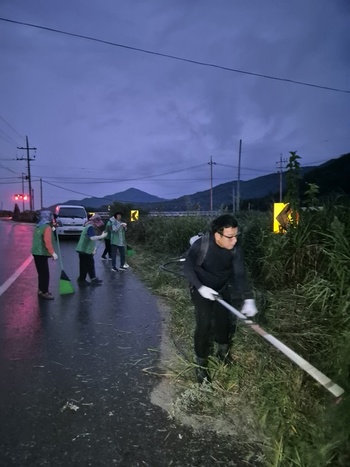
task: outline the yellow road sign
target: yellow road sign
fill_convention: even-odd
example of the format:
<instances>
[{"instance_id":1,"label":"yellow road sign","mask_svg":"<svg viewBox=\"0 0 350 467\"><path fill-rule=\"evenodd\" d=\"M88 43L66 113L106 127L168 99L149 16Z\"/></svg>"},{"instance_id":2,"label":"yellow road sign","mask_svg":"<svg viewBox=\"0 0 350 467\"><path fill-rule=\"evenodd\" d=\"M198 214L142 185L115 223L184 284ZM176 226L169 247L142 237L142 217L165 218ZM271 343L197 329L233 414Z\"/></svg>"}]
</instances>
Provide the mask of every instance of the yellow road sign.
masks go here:
<instances>
[{"instance_id":1,"label":"yellow road sign","mask_svg":"<svg viewBox=\"0 0 350 467\"><path fill-rule=\"evenodd\" d=\"M137 210L131 210L131 222L136 221L139 219L139 211Z\"/></svg>"},{"instance_id":2,"label":"yellow road sign","mask_svg":"<svg viewBox=\"0 0 350 467\"><path fill-rule=\"evenodd\" d=\"M273 226L273 233L285 233L289 224L292 219L291 215L292 211L290 207L289 203L274 203Z\"/></svg>"}]
</instances>

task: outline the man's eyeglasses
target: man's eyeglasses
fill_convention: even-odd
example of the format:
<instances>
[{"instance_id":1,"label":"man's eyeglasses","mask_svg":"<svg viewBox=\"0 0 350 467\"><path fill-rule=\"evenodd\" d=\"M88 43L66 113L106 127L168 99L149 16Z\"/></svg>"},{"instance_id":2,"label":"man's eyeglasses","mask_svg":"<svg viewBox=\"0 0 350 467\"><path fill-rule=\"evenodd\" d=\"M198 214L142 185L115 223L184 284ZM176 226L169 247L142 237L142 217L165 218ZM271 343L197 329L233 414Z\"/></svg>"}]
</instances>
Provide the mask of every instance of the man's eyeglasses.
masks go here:
<instances>
[{"instance_id":1,"label":"man's eyeglasses","mask_svg":"<svg viewBox=\"0 0 350 467\"><path fill-rule=\"evenodd\" d=\"M239 233L238 231L236 235L229 236L225 235L221 232L218 232L220 235L228 239L231 239L236 238L240 235L240 231Z\"/></svg>"}]
</instances>

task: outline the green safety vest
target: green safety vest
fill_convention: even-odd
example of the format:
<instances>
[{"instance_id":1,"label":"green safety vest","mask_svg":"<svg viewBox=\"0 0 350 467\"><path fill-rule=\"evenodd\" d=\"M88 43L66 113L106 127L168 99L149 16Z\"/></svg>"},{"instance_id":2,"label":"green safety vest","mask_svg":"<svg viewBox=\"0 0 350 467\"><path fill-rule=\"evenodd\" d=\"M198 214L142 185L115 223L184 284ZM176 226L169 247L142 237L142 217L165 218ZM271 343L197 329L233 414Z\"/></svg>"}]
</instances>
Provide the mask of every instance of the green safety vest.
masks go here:
<instances>
[{"instance_id":1,"label":"green safety vest","mask_svg":"<svg viewBox=\"0 0 350 467\"><path fill-rule=\"evenodd\" d=\"M95 246L95 241L91 240L87 233L88 229L93 226L90 225L92 224L87 224L84 228L80 236L80 238L77 246L76 249L77 252L88 254L93 254L93 253Z\"/></svg>"},{"instance_id":2,"label":"green safety vest","mask_svg":"<svg viewBox=\"0 0 350 467\"><path fill-rule=\"evenodd\" d=\"M44 232L46 228L51 228L48 224L44 224L35 228L33 238L32 249L31 251L33 255L44 256L51 256L51 255L47 249L44 242ZM52 238L53 240L53 236L52 234Z\"/></svg>"},{"instance_id":3,"label":"green safety vest","mask_svg":"<svg viewBox=\"0 0 350 467\"><path fill-rule=\"evenodd\" d=\"M111 243L112 245L125 246L125 230L122 228L118 229L120 230L115 231L111 230Z\"/></svg>"}]
</instances>

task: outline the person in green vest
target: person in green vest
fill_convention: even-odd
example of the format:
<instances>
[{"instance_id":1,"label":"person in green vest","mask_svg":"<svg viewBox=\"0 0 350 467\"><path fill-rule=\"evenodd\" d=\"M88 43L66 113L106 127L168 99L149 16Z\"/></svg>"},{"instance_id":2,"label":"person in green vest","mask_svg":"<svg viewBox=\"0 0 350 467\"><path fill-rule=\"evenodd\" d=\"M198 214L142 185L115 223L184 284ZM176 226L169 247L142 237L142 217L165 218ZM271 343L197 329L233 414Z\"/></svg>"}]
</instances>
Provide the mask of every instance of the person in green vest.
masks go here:
<instances>
[{"instance_id":1,"label":"person in green vest","mask_svg":"<svg viewBox=\"0 0 350 467\"><path fill-rule=\"evenodd\" d=\"M50 300L55 299L49 291L50 274L49 269L48 260L51 256L56 261L58 257L54 250L53 243L53 225L54 217L51 211L40 211L39 220L34 230L32 246L31 252L33 256L38 276L38 296L43 299Z\"/></svg>"},{"instance_id":2,"label":"person in green vest","mask_svg":"<svg viewBox=\"0 0 350 467\"><path fill-rule=\"evenodd\" d=\"M109 221L111 225L111 242L112 264L112 271L117 272L118 270L116 263L117 252L119 251L120 259L120 270L122 271L126 270L129 266L125 263L126 251L126 245L125 232L127 228L127 224L121 220L122 216L122 212L116 212L110 219Z\"/></svg>"},{"instance_id":3,"label":"person in green vest","mask_svg":"<svg viewBox=\"0 0 350 467\"><path fill-rule=\"evenodd\" d=\"M103 281L96 277L94 258L94 254L96 253L96 241L101 240L107 237L107 232L104 232L98 236L99 231L103 228L104 224L99 214L95 214L87 221L81 234L76 249L79 255L79 276L77 281L79 286L100 285ZM85 279L88 275L91 281L91 283Z\"/></svg>"}]
</instances>

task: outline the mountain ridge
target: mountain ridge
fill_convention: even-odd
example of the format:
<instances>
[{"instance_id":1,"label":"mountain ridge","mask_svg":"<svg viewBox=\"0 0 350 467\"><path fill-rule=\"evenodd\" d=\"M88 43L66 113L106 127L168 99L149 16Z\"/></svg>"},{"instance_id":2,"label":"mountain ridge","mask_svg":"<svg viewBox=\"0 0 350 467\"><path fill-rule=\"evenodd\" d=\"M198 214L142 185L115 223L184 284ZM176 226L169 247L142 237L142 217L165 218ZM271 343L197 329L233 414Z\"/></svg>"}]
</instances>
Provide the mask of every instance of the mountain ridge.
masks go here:
<instances>
[{"instance_id":1,"label":"mountain ridge","mask_svg":"<svg viewBox=\"0 0 350 467\"><path fill-rule=\"evenodd\" d=\"M160 209L166 211L203 210L209 210L212 194L213 209L218 210L224 205L232 204L237 195L237 182L235 180L214 186L211 192L210 189L172 199L161 198L147 193L135 188L130 188L125 191L101 197L93 197L80 200L70 200L66 202L56 204L77 204L91 209L102 210L114 202L131 204L147 210ZM317 183L317 179L321 181L324 192L327 179L332 181L332 191L338 188L337 181L343 179L350 171L350 153L328 161L318 166L311 166L301 167L301 175L305 183ZM255 200L269 197L274 198L280 191L280 182L285 190L286 184L286 172L283 172L280 179L280 173L272 173L239 183L239 194L240 200ZM346 192L346 181L339 188Z\"/></svg>"},{"instance_id":2,"label":"mountain ridge","mask_svg":"<svg viewBox=\"0 0 350 467\"><path fill-rule=\"evenodd\" d=\"M137 203L141 202L146 203L159 202L168 201L164 198L160 198L154 195L152 195L135 188L130 188L128 189L111 195L107 195L103 197L97 197L85 198L81 200L72 199L63 203L58 203L56 204L69 205L81 205L85 207L96 208L116 202L127 203Z\"/></svg>"}]
</instances>

